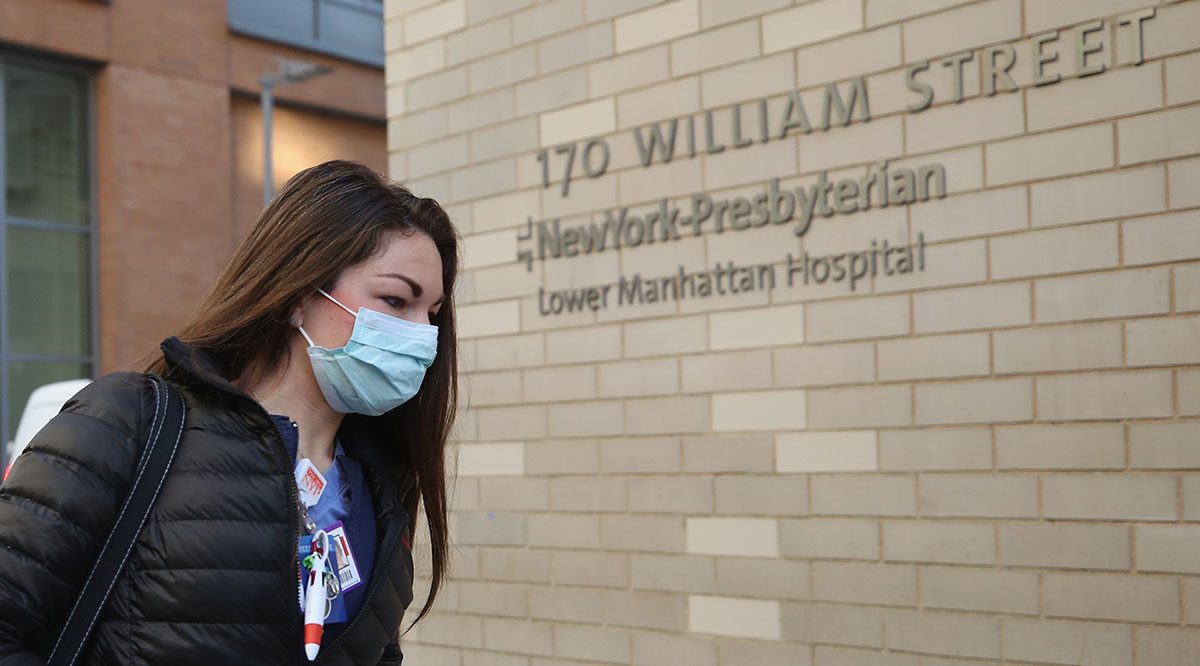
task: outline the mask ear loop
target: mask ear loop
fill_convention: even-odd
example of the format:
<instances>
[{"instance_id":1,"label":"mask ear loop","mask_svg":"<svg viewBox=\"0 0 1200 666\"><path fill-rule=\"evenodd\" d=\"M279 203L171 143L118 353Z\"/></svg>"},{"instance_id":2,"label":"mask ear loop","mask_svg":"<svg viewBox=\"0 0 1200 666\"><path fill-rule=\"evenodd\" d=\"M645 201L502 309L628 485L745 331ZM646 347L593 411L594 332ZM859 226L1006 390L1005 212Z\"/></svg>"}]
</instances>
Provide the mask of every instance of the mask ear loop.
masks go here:
<instances>
[{"instance_id":1,"label":"mask ear loop","mask_svg":"<svg viewBox=\"0 0 1200 666\"><path fill-rule=\"evenodd\" d=\"M317 288L317 291L357 319L357 314L348 308L330 295L321 288ZM306 332L303 327L298 325L297 327L310 347L317 346L312 339Z\"/></svg>"},{"instance_id":2,"label":"mask ear loop","mask_svg":"<svg viewBox=\"0 0 1200 666\"><path fill-rule=\"evenodd\" d=\"M308 334L307 334L302 326L297 326L298 329L307 342L310 347L316 346L314 342Z\"/></svg>"},{"instance_id":3,"label":"mask ear loop","mask_svg":"<svg viewBox=\"0 0 1200 666\"><path fill-rule=\"evenodd\" d=\"M317 291L336 304L351 315L357 318L357 314L335 299L322 289L317 287Z\"/></svg>"}]
</instances>

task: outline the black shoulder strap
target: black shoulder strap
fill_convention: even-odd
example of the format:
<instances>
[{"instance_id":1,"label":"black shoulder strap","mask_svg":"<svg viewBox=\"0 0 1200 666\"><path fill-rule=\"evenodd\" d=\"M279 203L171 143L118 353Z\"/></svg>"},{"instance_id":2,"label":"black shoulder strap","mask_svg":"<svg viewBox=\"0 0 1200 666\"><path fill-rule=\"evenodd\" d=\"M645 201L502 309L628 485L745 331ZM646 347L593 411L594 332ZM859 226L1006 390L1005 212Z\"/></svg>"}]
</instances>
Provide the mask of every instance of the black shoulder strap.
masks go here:
<instances>
[{"instance_id":1,"label":"black shoulder strap","mask_svg":"<svg viewBox=\"0 0 1200 666\"><path fill-rule=\"evenodd\" d=\"M155 410L133 483L116 519L115 526L105 542L50 655L46 666L70 666L75 663L85 645L115 583L126 563L138 535L161 488L178 446L184 424L185 406L182 396L158 375L148 373L155 396Z\"/></svg>"}]
</instances>

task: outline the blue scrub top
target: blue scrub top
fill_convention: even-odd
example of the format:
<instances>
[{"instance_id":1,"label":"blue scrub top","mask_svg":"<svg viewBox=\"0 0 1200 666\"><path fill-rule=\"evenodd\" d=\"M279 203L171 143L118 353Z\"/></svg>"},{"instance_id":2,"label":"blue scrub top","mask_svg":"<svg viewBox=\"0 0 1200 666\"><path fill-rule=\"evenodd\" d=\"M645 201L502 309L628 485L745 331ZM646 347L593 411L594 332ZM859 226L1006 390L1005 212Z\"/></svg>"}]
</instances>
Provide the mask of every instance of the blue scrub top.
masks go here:
<instances>
[{"instance_id":1,"label":"blue scrub top","mask_svg":"<svg viewBox=\"0 0 1200 666\"><path fill-rule=\"evenodd\" d=\"M368 585L377 554L377 536L373 502L360 465L345 454L340 442L335 441L334 462L324 474L327 485L317 503L308 510L310 519L322 530L338 521L343 523L363 584L342 594L348 620L352 620L363 606ZM296 460L298 448L298 426L286 416L271 415L287 447L292 460ZM327 644L343 631L349 622L326 623L322 643Z\"/></svg>"}]
</instances>

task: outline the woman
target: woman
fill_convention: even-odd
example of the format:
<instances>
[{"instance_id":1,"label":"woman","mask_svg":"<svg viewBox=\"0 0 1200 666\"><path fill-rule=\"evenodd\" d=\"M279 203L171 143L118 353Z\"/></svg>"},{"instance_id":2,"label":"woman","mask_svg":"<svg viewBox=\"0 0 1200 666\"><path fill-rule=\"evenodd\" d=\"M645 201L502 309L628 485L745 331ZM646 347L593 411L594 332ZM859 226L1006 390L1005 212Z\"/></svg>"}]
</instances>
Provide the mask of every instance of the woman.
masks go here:
<instances>
[{"instance_id":1,"label":"woman","mask_svg":"<svg viewBox=\"0 0 1200 666\"><path fill-rule=\"evenodd\" d=\"M428 612L445 571L448 545L444 453L457 395L453 294L458 258L455 230L439 205L350 162L333 160L295 175L273 199L180 333L162 343L162 355L149 366L179 391L188 406L185 427L172 468L79 663L137 665L308 664L302 632L303 559L318 532L328 539L340 585L329 605L315 660L323 664L399 664L401 617L412 599L414 523L418 505L426 511L432 567L431 593L419 617ZM43 664L129 489L154 402L148 380L140 373L113 373L84 388L34 439L0 492L0 666Z\"/></svg>"}]
</instances>

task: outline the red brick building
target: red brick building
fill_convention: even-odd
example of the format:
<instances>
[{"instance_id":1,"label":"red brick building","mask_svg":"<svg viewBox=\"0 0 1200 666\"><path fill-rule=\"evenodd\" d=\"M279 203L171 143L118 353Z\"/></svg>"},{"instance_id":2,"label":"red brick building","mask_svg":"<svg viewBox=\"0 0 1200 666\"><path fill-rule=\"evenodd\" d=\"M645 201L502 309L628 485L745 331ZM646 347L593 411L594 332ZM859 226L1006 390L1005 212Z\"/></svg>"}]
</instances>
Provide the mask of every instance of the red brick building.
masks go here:
<instances>
[{"instance_id":1,"label":"red brick building","mask_svg":"<svg viewBox=\"0 0 1200 666\"><path fill-rule=\"evenodd\" d=\"M189 0L183 3L154 0L3 0L0 5L0 156L0 396L0 424L5 440L11 437L29 391L45 382L132 367L181 323L262 208L263 135L258 77L277 68L276 57L323 64L333 69L328 75L277 88L274 121L274 179L278 185L303 167L334 157L355 159L382 171L387 166L381 0Z\"/></svg>"}]
</instances>

